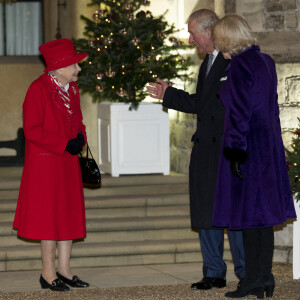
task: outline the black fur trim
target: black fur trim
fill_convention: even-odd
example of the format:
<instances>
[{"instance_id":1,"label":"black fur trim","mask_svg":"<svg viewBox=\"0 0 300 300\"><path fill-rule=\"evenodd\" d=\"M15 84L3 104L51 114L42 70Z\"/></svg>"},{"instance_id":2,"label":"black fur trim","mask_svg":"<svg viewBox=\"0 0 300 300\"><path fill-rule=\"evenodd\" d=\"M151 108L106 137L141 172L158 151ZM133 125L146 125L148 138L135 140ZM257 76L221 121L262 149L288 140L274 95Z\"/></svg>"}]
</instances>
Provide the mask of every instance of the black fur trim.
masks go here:
<instances>
[{"instance_id":1,"label":"black fur trim","mask_svg":"<svg viewBox=\"0 0 300 300\"><path fill-rule=\"evenodd\" d=\"M228 148L230 147L224 147L223 152L224 156L228 161L233 162L238 162L242 164L246 162L248 156L248 152L243 150Z\"/></svg>"}]
</instances>

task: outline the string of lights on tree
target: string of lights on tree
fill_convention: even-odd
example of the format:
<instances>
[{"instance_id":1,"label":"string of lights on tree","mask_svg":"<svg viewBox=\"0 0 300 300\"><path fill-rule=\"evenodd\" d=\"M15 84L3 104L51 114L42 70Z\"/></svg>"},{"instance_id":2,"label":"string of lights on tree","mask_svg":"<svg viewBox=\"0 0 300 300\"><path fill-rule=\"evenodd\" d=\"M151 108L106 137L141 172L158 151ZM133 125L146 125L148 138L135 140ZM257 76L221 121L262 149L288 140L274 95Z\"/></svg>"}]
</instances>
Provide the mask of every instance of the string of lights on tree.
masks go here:
<instances>
[{"instance_id":1,"label":"string of lights on tree","mask_svg":"<svg viewBox=\"0 0 300 300\"><path fill-rule=\"evenodd\" d=\"M286 149L287 163L289 175L290 183L292 190L292 191L295 195L295 196L297 203L300 199L300 128L298 128L294 133L294 137L292 139L292 145L291 143L292 149L290 150ZM299 123L299 127L300 127L300 119L298 118Z\"/></svg>"},{"instance_id":2,"label":"string of lights on tree","mask_svg":"<svg viewBox=\"0 0 300 300\"><path fill-rule=\"evenodd\" d=\"M131 103L131 108L137 109L139 101L144 100L147 95L144 87L149 82L154 81L158 78L168 81L179 79L185 81L190 80L187 71L191 63L190 57L184 58L179 52L191 46L186 45L174 36L177 31L173 25L169 25L162 15L155 18L149 10L150 0L93 0L87 5L95 7L95 11L90 18L84 16L80 17L85 23L84 37L74 41L77 50L87 52L89 57L81 65L82 70L78 81L79 87L83 92L90 93L96 102L106 101Z\"/></svg>"}]
</instances>

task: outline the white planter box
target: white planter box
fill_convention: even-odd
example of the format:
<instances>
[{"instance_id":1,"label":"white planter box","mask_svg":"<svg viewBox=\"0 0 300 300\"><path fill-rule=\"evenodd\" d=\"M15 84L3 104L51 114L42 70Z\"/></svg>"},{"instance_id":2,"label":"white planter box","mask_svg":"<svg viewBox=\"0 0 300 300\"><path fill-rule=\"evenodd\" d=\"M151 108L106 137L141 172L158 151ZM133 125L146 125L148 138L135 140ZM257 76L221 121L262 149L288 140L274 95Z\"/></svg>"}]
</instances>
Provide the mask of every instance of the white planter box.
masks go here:
<instances>
[{"instance_id":1,"label":"white planter box","mask_svg":"<svg viewBox=\"0 0 300 300\"><path fill-rule=\"evenodd\" d=\"M300 279L300 221L298 217L299 215L300 217L300 202L298 202L294 201L296 213L297 215L297 220L293 222L293 279Z\"/></svg>"},{"instance_id":2,"label":"white planter box","mask_svg":"<svg viewBox=\"0 0 300 300\"><path fill-rule=\"evenodd\" d=\"M138 174L161 173L168 176L170 172L169 123L168 113L163 111L162 106L158 104L146 103L140 103L138 110L129 111L129 104L103 102L98 105L98 130L99 152L99 162L101 172L108 173L116 177L122 174Z\"/></svg>"}]
</instances>

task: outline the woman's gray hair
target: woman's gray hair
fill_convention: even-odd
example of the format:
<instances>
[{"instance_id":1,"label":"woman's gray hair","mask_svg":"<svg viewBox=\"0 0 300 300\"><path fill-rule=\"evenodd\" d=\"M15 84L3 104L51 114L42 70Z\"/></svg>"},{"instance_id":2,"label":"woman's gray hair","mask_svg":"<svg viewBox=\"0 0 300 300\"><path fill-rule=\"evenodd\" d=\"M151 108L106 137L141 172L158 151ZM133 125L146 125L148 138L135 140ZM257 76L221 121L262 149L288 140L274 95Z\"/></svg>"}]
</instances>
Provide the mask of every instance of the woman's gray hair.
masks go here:
<instances>
[{"instance_id":1,"label":"woman's gray hair","mask_svg":"<svg viewBox=\"0 0 300 300\"><path fill-rule=\"evenodd\" d=\"M204 33L208 28L212 29L216 23L219 19L219 18L214 11L207 9L201 9L192 13L189 17L188 22L189 22L192 20L196 20L198 25L198 29L202 32Z\"/></svg>"},{"instance_id":2,"label":"woman's gray hair","mask_svg":"<svg viewBox=\"0 0 300 300\"><path fill-rule=\"evenodd\" d=\"M48 71L48 74L54 76L56 74L56 70L51 70L53 71Z\"/></svg>"}]
</instances>

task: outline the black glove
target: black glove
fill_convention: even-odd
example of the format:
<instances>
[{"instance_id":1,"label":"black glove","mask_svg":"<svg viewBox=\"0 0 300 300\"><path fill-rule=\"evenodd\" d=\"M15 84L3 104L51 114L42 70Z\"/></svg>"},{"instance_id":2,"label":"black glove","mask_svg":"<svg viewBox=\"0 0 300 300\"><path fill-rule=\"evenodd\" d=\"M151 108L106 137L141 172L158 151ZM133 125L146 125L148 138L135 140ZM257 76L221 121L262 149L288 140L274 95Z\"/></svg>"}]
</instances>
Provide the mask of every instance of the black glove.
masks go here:
<instances>
[{"instance_id":1,"label":"black glove","mask_svg":"<svg viewBox=\"0 0 300 300\"><path fill-rule=\"evenodd\" d=\"M234 162L230 162L230 167L232 174L240 178L241 179L245 178L244 177L241 170L240 165L240 163L236 161Z\"/></svg>"},{"instance_id":2,"label":"black glove","mask_svg":"<svg viewBox=\"0 0 300 300\"><path fill-rule=\"evenodd\" d=\"M240 165L246 162L248 155L247 151L237 149L233 149L228 147L225 147L223 150L224 156L230 163L230 167L232 174L240 178L241 179L245 178L244 177L241 170Z\"/></svg>"},{"instance_id":3,"label":"black glove","mask_svg":"<svg viewBox=\"0 0 300 300\"><path fill-rule=\"evenodd\" d=\"M85 142L84 137L82 132L79 132L77 135L77 137L68 141L65 151L69 152L70 154L75 155L79 154L81 152Z\"/></svg>"},{"instance_id":4,"label":"black glove","mask_svg":"<svg viewBox=\"0 0 300 300\"><path fill-rule=\"evenodd\" d=\"M77 138L79 142L82 146L83 147L85 143L84 135L83 134L81 130L77 135Z\"/></svg>"}]
</instances>

